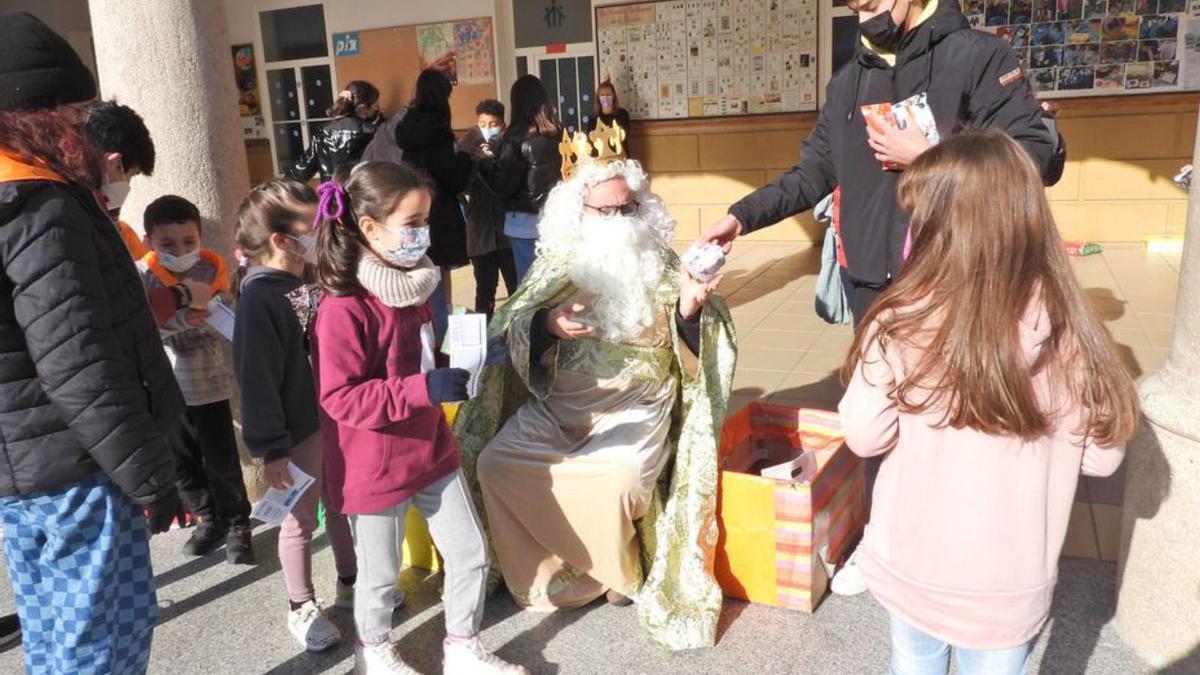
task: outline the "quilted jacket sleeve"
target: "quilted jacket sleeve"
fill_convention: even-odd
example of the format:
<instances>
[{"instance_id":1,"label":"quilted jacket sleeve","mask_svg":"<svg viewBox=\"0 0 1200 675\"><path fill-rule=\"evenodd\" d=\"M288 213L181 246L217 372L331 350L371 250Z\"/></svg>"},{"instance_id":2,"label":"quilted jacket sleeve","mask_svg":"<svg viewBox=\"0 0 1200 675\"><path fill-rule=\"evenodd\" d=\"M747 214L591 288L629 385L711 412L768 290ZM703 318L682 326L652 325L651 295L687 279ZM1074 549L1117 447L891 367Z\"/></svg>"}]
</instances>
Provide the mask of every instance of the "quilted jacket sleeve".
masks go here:
<instances>
[{"instance_id":1,"label":"quilted jacket sleeve","mask_svg":"<svg viewBox=\"0 0 1200 675\"><path fill-rule=\"evenodd\" d=\"M113 318L96 248L96 223L78 200L67 198L37 199L37 207L26 209L0 228L0 266L13 284L13 312L23 334L41 386L69 429L103 471L135 502L150 503L173 488L173 462L151 415L149 389L138 375L138 366L119 343L112 329ZM42 193L55 193L57 188L46 188Z\"/></svg>"}]
</instances>

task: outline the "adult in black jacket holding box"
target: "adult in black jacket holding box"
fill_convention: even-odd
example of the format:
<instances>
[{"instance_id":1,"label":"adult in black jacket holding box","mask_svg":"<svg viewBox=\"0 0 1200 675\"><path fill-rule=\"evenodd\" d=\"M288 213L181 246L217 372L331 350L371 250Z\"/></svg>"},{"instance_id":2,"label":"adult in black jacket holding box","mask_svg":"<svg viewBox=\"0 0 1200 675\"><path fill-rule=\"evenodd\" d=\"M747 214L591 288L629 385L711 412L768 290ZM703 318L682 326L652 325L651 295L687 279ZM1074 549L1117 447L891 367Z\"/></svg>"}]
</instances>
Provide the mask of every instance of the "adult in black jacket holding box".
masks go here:
<instances>
[{"instance_id":1,"label":"adult in black jacket holding box","mask_svg":"<svg viewBox=\"0 0 1200 675\"><path fill-rule=\"evenodd\" d=\"M103 175L103 159L83 130L83 113L66 105L95 97L94 79L67 42L28 13L0 11L0 509L5 531L5 557L23 630L27 669L31 672L145 672L157 610L143 507L151 506L155 530L165 529L176 509L174 462L162 438L183 414L183 400L163 348L140 277L116 227L97 199Z\"/></svg>"},{"instance_id":2,"label":"adult in black jacket holding box","mask_svg":"<svg viewBox=\"0 0 1200 675\"><path fill-rule=\"evenodd\" d=\"M896 203L896 189L902 170L930 145L916 125L882 134L869 132L861 111L861 105L903 100L924 92L942 138L963 128L998 128L1020 142L1044 174L1051 162L1055 144L1022 73L1016 54L1004 40L971 28L953 0L850 0L849 7L859 14L861 39L854 59L835 74L828 85L826 103L811 134L802 147L800 161L780 177L731 206L727 215L702 234L701 241L714 241L727 245L738 235L758 230L812 207L837 186L841 187L841 241L848 265L846 290L856 322L861 318L876 296L898 273L909 220ZM897 164L900 170L883 170L884 161Z\"/></svg>"}]
</instances>

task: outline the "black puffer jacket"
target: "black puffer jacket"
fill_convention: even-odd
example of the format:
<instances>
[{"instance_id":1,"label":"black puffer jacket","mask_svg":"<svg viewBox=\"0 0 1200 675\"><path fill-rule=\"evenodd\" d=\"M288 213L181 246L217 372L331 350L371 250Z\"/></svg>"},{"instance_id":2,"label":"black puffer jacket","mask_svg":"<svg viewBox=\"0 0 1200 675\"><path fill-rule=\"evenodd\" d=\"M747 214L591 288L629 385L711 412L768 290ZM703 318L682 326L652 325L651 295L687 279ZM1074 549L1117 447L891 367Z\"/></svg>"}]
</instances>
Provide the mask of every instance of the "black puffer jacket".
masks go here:
<instances>
[{"instance_id":1,"label":"black puffer jacket","mask_svg":"<svg viewBox=\"0 0 1200 675\"><path fill-rule=\"evenodd\" d=\"M429 218L432 244L428 255L435 264L442 266L467 264L466 235L464 216L457 197L466 190L472 171L472 160L469 155L457 151L455 137L448 120L425 110L411 108L397 127L396 134L397 145L403 150L403 160L428 174L436 185Z\"/></svg>"},{"instance_id":2,"label":"black puffer jacket","mask_svg":"<svg viewBox=\"0 0 1200 675\"><path fill-rule=\"evenodd\" d=\"M494 161L481 163L480 173L496 194L506 201L506 211L538 213L552 188L560 181L562 165L558 147L560 142L557 134L531 134L527 132L511 131L503 139L499 154Z\"/></svg>"},{"instance_id":3,"label":"black puffer jacket","mask_svg":"<svg viewBox=\"0 0 1200 675\"><path fill-rule=\"evenodd\" d=\"M323 181L329 181L337 167L343 164L354 164L358 162L384 118L378 115L373 120L363 120L353 114L330 121L311 138L309 147L290 169L285 172L288 178L306 182L318 173Z\"/></svg>"},{"instance_id":4,"label":"black puffer jacket","mask_svg":"<svg viewBox=\"0 0 1200 675\"><path fill-rule=\"evenodd\" d=\"M131 499L147 505L174 489L175 468L162 436L180 419L185 406L165 353L141 281L116 228L86 189L45 180L0 181L0 496L23 495L62 488L103 470Z\"/></svg>"}]
</instances>

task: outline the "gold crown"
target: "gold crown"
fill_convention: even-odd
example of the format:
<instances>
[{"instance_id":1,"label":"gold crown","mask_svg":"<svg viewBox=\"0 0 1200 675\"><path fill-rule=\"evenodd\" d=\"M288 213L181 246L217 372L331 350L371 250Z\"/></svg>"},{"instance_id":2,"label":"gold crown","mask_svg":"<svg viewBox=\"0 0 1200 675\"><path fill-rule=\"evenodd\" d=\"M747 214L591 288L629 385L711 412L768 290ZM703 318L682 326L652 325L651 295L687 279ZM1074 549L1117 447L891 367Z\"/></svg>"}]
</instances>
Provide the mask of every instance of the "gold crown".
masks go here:
<instances>
[{"instance_id":1,"label":"gold crown","mask_svg":"<svg viewBox=\"0 0 1200 675\"><path fill-rule=\"evenodd\" d=\"M624 145L626 132L616 121L610 127L601 120L597 120L597 128L588 134L578 131L571 137L565 129L559 147L562 158L561 172L563 180L568 180L576 174L580 166L595 163L605 163L627 157Z\"/></svg>"}]
</instances>

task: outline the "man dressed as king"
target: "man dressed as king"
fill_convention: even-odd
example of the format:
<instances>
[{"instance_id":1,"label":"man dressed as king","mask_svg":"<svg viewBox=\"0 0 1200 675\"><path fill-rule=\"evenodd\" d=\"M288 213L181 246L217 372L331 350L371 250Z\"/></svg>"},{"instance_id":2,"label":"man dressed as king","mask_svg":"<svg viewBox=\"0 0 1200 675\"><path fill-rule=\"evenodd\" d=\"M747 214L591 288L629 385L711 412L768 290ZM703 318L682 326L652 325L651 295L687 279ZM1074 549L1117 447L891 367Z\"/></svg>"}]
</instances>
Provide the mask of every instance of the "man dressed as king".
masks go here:
<instances>
[{"instance_id":1,"label":"man dressed as king","mask_svg":"<svg viewBox=\"0 0 1200 675\"><path fill-rule=\"evenodd\" d=\"M481 491L495 556L509 592L522 607L546 611L584 606L603 595L613 604L635 603L639 619L655 640L673 650L712 646L723 597L712 572L716 542L717 446L735 368L736 342L730 313L715 291L719 278L704 284L683 268L669 245L676 227L640 165L620 153L621 129L602 128L587 138L563 139L564 181L548 196L539 225L539 257L518 290L496 314L489 332L506 337L511 359L482 372L479 395L464 406L454 424L468 473Z\"/></svg>"}]
</instances>

